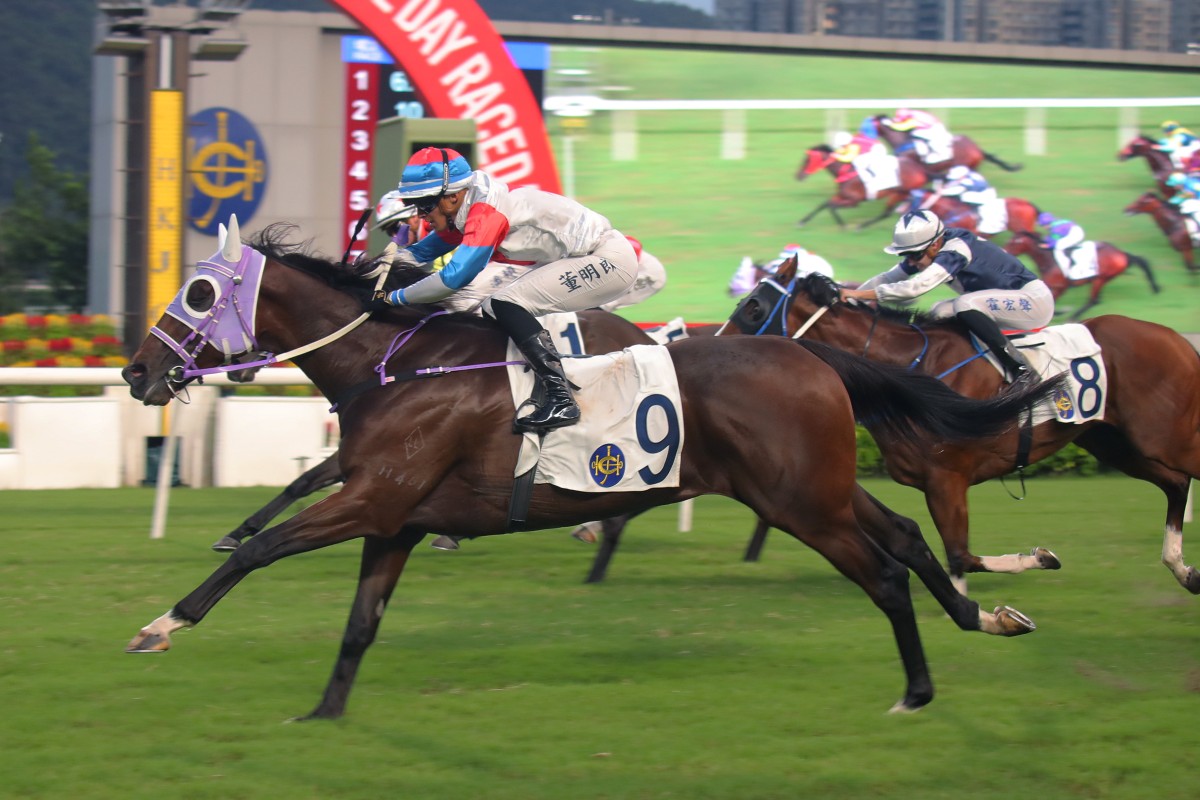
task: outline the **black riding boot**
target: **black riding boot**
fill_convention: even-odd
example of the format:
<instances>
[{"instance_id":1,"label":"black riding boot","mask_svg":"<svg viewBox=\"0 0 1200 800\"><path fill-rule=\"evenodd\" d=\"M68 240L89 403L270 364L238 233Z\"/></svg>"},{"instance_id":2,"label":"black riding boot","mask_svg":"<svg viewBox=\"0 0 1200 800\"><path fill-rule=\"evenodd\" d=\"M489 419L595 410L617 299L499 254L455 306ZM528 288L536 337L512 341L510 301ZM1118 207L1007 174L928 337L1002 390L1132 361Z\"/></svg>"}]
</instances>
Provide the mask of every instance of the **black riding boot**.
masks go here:
<instances>
[{"instance_id":1,"label":"black riding boot","mask_svg":"<svg viewBox=\"0 0 1200 800\"><path fill-rule=\"evenodd\" d=\"M523 341L515 342L518 348L529 362L535 375L541 383L545 393L545 400L526 416L515 419L514 428L517 432L529 432L538 433L575 424L580 420L580 410L573 397L570 383L563 372L559 353L554 348L550 333L543 329L538 334Z\"/></svg>"},{"instance_id":2,"label":"black riding boot","mask_svg":"<svg viewBox=\"0 0 1200 800\"><path fill-rule=\"evenodd\" d=\"M528 362L544 391L545 399L530 413L515 420L514 431L518 433L540 433L578 423L580 416L580 410L573 397L571 384L562 370L560 354L555 349L550 335L528 311L510 302L495 301L490 304L490 312L509 335Z\"/></svg>"},{"instance_id":3,"label":"black riding boot","mask_svg":"<svg viewBox=\"0 0 1200 800\"><path fill-rule=\"evenodd\" d=\"M977 310L972 309L956 313L957 318L988 347L1001 363L1007 372L1012 382L1029 380L1036 377L1031 365L1003 333L994 319Z\"/></svg>"}]
</instances>

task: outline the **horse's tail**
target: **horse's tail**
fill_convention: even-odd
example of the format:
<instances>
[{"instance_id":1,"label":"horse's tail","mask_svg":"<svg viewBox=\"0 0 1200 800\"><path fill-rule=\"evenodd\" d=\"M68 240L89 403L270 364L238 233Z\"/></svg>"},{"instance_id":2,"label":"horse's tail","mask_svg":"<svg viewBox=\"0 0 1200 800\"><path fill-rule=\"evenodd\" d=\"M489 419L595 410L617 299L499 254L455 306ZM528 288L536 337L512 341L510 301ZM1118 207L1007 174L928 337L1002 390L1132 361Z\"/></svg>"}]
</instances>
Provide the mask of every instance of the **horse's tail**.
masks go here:
<instances>
[{"instance_id":1,"label":"horse's tail","mask_svg":"<svg viewBox=\"0 0 1200 800\"><path fill-rule=\"evenodd\" d=\"M932 376L911 372L904 368L875 362L812 340L795 340L835 370L845 385L852 403L856 419L870 429L881 429L909 439L916 427L941 440L957 440L982 438L999 434L1015 426L1020 412L1047 399L1060 388L1062 377L1027 386L1019 386L992 398L980 400L960 395Z\"/></svg>"},{"instance_id":2,"label":"horse's tail","mask_svg":"<svg viewBox=\"0 0 1200 800\"><path fill-rule=\"evenodd\" d=\"M1143 257L1130 253L1126 253L1127 258L1129 259L1130 263L1138 267L1145 274L1154 294L1160 293L1160 288L1153 274L1148 260Z\"/></svg>"},{"instance_id":3,"label":"horse's tail","mask_svg":"<svg viewBox=\"0 0 1200 800\"><path fill-rule=\"evenodd\" d=\"M995 164L1005 171L1012 172L1019 171L1023 168L1023 164L1017 163L1010 163L1003 160L997 156L984 150L980 149L983 158L990 163Z\"/></svg>"}]
</instances>

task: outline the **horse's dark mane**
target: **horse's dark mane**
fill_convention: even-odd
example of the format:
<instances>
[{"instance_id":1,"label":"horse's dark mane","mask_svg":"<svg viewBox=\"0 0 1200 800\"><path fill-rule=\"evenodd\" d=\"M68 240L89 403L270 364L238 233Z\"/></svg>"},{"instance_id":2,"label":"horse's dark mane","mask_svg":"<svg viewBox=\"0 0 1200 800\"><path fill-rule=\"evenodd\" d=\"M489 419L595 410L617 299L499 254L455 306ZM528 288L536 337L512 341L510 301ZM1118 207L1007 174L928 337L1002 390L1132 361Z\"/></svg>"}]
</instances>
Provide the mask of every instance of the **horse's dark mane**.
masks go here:
<instances>
[{"instance_id":1,"label":"horse's dark mane","mask_svg":"<svg viewBox=\"0 0 1200 800\"><path fill-rule=\"evenodd\" d=\"M320 279L332 287L364 299L374 289L374 279L365 277L378 265L381 257L366 258L350 263L345 263L312 253L312 240L296 241L291 237L299 229L294 224L277 221L250 237L248 244L269 258L290 267L304 272ZM416 266L394 261L384 288L389 290L408 286L430 274Z\"/></svg>"}]
</instances>

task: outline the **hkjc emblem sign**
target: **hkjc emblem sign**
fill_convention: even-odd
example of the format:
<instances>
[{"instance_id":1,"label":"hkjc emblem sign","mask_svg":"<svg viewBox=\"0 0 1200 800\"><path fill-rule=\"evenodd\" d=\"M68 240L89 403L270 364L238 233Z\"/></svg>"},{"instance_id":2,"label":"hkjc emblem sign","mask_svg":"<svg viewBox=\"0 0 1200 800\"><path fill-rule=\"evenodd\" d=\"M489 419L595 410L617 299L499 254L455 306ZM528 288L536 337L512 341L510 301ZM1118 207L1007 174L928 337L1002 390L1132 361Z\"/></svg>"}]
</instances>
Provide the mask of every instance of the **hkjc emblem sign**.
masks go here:
<instances>
[{"instance_id":1,"label":"hkjc emblem sign","mask_svg":"<svg viewBox=\"0 0 1200 800\"><path fill-rule=\"evenodd\" d=\"M268 164L264 143L258 131L248 119L232 109L213 107L194 113L189 120L187 143L187 161L189 177L188 204L188 217L193 228L205 234L216 235L218 226L234 213L242 223L250 220L261 202L267 186Z\"/></svg>"}]
</instances>

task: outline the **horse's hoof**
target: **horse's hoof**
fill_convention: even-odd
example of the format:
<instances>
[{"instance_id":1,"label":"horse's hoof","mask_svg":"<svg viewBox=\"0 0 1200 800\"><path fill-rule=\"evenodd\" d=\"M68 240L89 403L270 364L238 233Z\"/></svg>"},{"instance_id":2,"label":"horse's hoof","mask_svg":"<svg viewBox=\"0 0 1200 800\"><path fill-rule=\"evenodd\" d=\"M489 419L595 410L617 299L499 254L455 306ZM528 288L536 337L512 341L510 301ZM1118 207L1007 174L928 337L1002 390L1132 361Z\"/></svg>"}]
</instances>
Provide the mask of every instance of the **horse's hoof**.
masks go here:
<instances>
[{"instance_id":1,"label":"horse's hoof","mask_svg":"<svg viewBox=\"0 0 1200 800\"><path fill-rule=\"evenodd\" d=\"M909 714L918 712L930 702L932 698L932 693L927 697L915 697L911 698L907 697L899 701L889 709L888 714Z\"/></svg>"},{"instance_id":2,"label":"horse's hoof","mask_svg":"<svg viewBox=\"0 0 1200 800\"><path fill-rule=\"evenodd\" d=\"M1040 546L1032 549L1030 553L1037 561L1039 568L1047 570L1057 570L1061 568L1061 563L1057 556L1050 550Z\"/></svg>"},{"instance_id":3,"label":"horse's hoof","mask_svg":"<svg viewBox=\"0 0 1200 800\"><path fill-rule=\"evenodd\" d=\"M237 549L240 545L240 541L230 536L226 535L212 545L210 548L216 552L231 552Z\"/></svg>"},{"instance_id":4,"label":"horse's hoof","mask_svg":"<svg viewBox=\"0 0 1200 800\"><path fill-rule=\"evenodd\" d=\"M444 535L440 535L432 541L430 546L436 549L447 551L453 551L459 549L458 541L452 537Z\"/></svg>"},{"instance_id":5,"label":"horse's hoof","mask_svg":"<svg viewBox=\"0 0 1200 800\"><path fill-rule=\"evenodd\" d=\"M1200 595L1200 573L1193 567L1188 567L1187 573L1185 578L1181 583L1188 591L1194 595Z\"/></svg>"},{"instance_id":6,"label":"horse's hoof","mask_svg":"<svg viewBox=\"0 0 1200 800\"><path fill-rule=\"evenodd\" d=\"M167 651L170 647L170 640L168 636L143 630L129 642L125 649L126 653L158 653Z\"/></svg>"},{"instance_id":7,"label":"horse's hoof","mask_svg":"<svg viewBox=\"0 0 1200 800\"><path fill-rule=\"evenodd\" d=\"M571 536L579 541L589 544L596 544L598 540L597 533L597 526L590 523L578 526L571 532Z\"/></svg>"},{"instance_id":8,"label":"horse's hoof","mask_svg":"<svg viewBox=\"0 0 1200 800\"><path fill-rule=\"evenodd\" d=\"M1000 634L1006 636L1018 636L1033 632L1037 629L1036 624L1029 618L1017 610L1007 606L998 606L992 611L1000 626Z\"/></svg>"}]
</instances>

